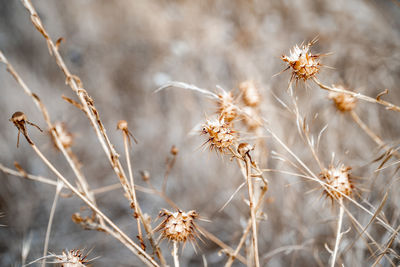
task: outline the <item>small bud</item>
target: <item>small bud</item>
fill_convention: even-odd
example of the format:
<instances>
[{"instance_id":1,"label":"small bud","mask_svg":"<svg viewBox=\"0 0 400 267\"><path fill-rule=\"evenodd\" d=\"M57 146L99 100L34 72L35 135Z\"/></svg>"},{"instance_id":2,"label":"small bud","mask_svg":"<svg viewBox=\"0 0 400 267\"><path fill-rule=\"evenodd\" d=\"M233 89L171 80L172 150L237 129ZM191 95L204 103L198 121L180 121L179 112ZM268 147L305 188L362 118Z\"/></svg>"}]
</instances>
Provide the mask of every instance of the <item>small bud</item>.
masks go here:
<instances>
[{"instance_id":1,"label":"small bud","mask_svg":"<svg viewBox=\"0 0 400 267\"><path fill-rule=\"evenodd\" d=\"M259 92L258 89L253 81L245 81L241 83L240 82L239 88L242 93L242 97L243 101L246 105L251 107L255 107L259 105L261 101L261 97Z\"/></svg>"},{"instance_id":2,"label":"small bud","mask_svg":"<svg viewBox=\"0 0 400 267\"><path fill-rule=\"evenodd\" d=\"M146 181L148 181L150 178L150 173L146 170L140 172L143 180Z\"/></svg>"},{"instance_id":3,"label":"small bud","mask_svg":"<svg viewBox=\"0 0 400 267\"><path fill-rule=\"evenodd\" d=\"M353 110L356 106L357 102L357 99L351 95L345 93L335 92L331 91L329 94L329 98L332 99L337 109L342 112L345 112ZM337 85L332 86L339 89L344 89L343 86Z\"/></svg>"},{"instance_id":4,"label":"small bud","mask_svg":"<svg viewBox=\"0 0 400 267\"><path fill-rule=\"evenodd\" d=\"M175 156L178 154L179 150L174 144L171 148L170 153Z\"/></svg>"},{"instance_id":5,"label":"small bud","mask_svg":"<svg viewBox=\"0 0 400 267\"><path fill-rule=\"evenodd\" d=\"M232 92L226 93L228 92L222 92L224 93L218 95L218 114L223 118L225 122L229 123L233 121L237 116L237 108L234 104L234 100Z\"/></svg>"},{"instance_id":6,"label":"small bud","mask_svg":"<svg viewBox=\"0 0 400 267\"><path fill-rule=\"evenodd\" d=\"M249 145L251 144L245 143L241 143L238 145L237 152L243 157L245 157L250 151L254 150L254 146Z\"/></svg>"}]
</instances>

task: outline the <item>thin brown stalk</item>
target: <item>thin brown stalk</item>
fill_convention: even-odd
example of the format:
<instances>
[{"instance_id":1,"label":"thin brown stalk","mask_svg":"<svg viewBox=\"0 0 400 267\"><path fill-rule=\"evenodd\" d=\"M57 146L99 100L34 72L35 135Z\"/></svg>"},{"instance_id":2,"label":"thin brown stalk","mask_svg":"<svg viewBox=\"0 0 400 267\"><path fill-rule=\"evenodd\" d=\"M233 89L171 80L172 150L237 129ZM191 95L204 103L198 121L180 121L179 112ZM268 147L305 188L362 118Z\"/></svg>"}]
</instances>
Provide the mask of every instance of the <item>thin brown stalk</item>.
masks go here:
<instances>
[{"instance_id":1,"label":"thin brown stalk","mask_svg":"<svg viewBox=\"0 0 400 267\"><path fill-rule=\"evenodd\" d=\"M339 88L335 88L325 85L319 81L316 77L313 77L313 81L322 89L334 92L343 93L350 95L354 97L368 102L375 103L385 106L387 109L392 110L399 112L400 112L400 107L393 104L383 100L379 98L381 97L374 98L367 96L364 95L360 93L354 92Z\"/></svg>"},{"instance_id":2,"label":"thin brown stalk","mask_svg":"<svg viewBox=\"0 0 400 267\"><path fill-rule=\"evenodd\" d=\"M142 222L148 237L150 243L154 251L159 259L162 266L166 266L166 262L162 254L161 250L157 244L154 240L152 234L152 229L148 222L144 217L139 204L137 200L134 180L132 168L130 159L129 146L129 133L125 131L121 131L123 132L124 145L126 158L130 180L130 189L132 193L133 202L135 214L134 218L135 217L137 221L138 233L138 237L144 250L145 248L141 227L140 222Z\"/></svg>"},{"instance_id":3,"label":"thin brown stalk","mask_svg":"<svg viewBox=\"0 0 400 267\"><path fill-rule=\"evenodd\" d=\"M60 139L56 131L55 132L55 127L51 120L47 109L38 96L32 92L4 55L0 49L0 62L3 62L6 66L7 70L14 78L24 91L26 94L30 96L37 107L42 113L45 121L49 129L52 136L56 143L57 147L62 153L66 159L74 173L82 190L88 197L92 202L96 204L95 198L91 193L86 179L81 171L78 163L75 156L70 148L65 148Z\"/></svg>"},{"instance_id":4,"label":"thin brown stalk","mask_svg":"<svg viewBox=\"0 0 400 267\"><path fill-rule=\"evenodd\" d=\"M197 226L197 227L199 230L201 232L210 240L216 244L223 249L224 253L225 253L229 256L233 255L234 254L234 250L229 246L222 241L217 237L202 227L198 225ZM246 260L242 255L238 254L237 256L236 254L236 259L237 259L241 262L246 265Z\"/></svg>"},{"instance_id":5,"label":"thin brown stalk","mask_svg":"<svg viewBox=\"0 0 400 267\"><path fill-rule=\"evenodd\" d=\"M386 151L392 151L392 150L383 140L368 127L361 119L356 112L352 111L350 111L350 114L352 118L363 131L376 143L379 147L384 149ZM400 159L400 155L397 151L393 151L393 155Z\"/></svg>"},{"instance_id":6,"label":"thin brown stalk","mask_svg":"<svg viewBox=\"0 0 400 267\"><path fill-rule=\"evenodd\" d=\"M77 95L82 105L82 109L87 116L91 124L94 129L98 139L114 171L117 175L124 186L123 187L129 197L131 193L128 187L123 184L127 180L126 175L119 160L119 156L116 152L107 135L103 124L100 119L100 115L94 105L94 101L90 97L77 76L72 74L67 67L62 57L59 52L58 46L54 44L54 43L45 29L39 16L30 0L21 0L26 9L29 11L31 21L35 27L42 35L45 39L47 43L50 55L54 56L56 63L63 72L66 78L66 82Z\"/></svg>"},{"instance_id":7,"label":"thin brown stalk","mask_svg":"<svg viewBox=\"0 0 400 267\"><path fill-rule=\"evenodd\" d=\"M249 219L248 220L247 225L245 229L237 247L232 255L230 255L228 260L226 264L225 263L225 267L230 267L233 263L241 249L252 226L252 222L251 218ZM262 201L264 196L267 191L267 189L266 187L262 187L255 210L258 211L259 207L260 208L263 201Z\"/></svg>"},{"instance_id":8,"label":"thin brown stalk","mask_svg":"<svg viewBox=\"0 0 400 267\"><path fill-rule=\"evenodd\" d=\"M258 267L260 266L259 259L258 251L257 224L255 207L254 200L254 195L253 180L251 176L251 164L250 159L248 155L245 156L246 175L246 179L248 187L249 201L252 225L252 243L254 262L255 266Z\"/></svg>"},{"instance_id":9,"label":"thin brown stalk","mask_svg":"<svg viewBox=\"0 0 400 267\"><path fill-rule=\"evenodd\" d=\"M41 152L35 144L31 144L31 146L35 152L41 159L58 178L75 194L80 198L92 209L101 217L103 218L105 222L109 224L111 228L121 236L117 239L124 243L126 242L132 247L131 252L132 250L137 257L141 260L148 266L159 266L142 248L135 243L117 226L101 211L86 197L80 193L78 189L77 189L53 166Z\"/></svg>"},{"instance_id":10,"label":"thin brown stalk","mask_svg":"<svg viewBox=\"0 0 400 267\"><path fill-rule=\"evenodd\" d=\"M52 180L41 176L32 175L32 174L23 173L19 171L16 171L12 169L6 167L0 163L0 170L4 172L5 173L13 175L19 177L25 178L31 180L40 182L46 184L54 186L57 186L57 181Z\"/></svg>"}]
</instances>

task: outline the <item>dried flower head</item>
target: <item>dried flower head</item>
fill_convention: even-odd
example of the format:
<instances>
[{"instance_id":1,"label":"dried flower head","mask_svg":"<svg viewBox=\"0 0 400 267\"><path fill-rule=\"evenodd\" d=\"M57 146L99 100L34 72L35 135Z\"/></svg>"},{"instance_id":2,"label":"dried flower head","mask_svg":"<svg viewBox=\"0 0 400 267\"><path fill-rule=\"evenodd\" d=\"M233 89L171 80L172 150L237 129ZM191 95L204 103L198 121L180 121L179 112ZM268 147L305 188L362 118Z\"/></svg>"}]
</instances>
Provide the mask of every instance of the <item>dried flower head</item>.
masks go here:
<instances>
[{"instance_id":1,"label":"dried flower head","mask_svg":"<svg viewBox=\"0 0 400 267\"><path fill-rule=\"evenodd\" d=\"M305 81L314 76L318 73L321 67L319 60L320 55L314 55L309 52L310 48L316 41L315 39L306 45L301 45L300 48L297 44L290 52L290 55L288 56L285 55L281 56L281 59L289 64L288 68L292 68L292 78L296 78L298 80L303 80Z\"/></svg>"},{"instance_id":2,"label":"dried flower head","mask_svg":"<svg viewBox=\"0 0 400 267\"><path fill-rule=\"evenodd\" d=\"M329 94L329 98L333 100L335 105L337 109L343 112L349 111L353 110L356 106L357 100L354 96L344 93L336 92L331 91ZM340 89L345 89L345 88L339 85L335 85L332 87Z\"/></svg>"},{"instance_id":3,"label":"dried flower head","mask_svg":"<svg viewBox=\"0 0 400 267\"><path fill-rule=\"evenodd\" d=\"M239 88L242 94L242 98L244 103L248 106L253 107L255 107L259 105L261 101L261 96L258 89L253 81L245 81L241 83L240 82Z\"/></svg>"},{"instance_id":4,"label":"dried flower head","mask_svg":"<svg viewBox=\"0 0 400 267\"><path fill-rule=\"evenodd\" d=\"M251 145L247 143L241 143L238 145L237 152L244 158L246 155L251 156L249 155L250 151L254 150L254 146Z\"/></svg>"},{"instance_id":5,"label":"dried flower head","mask_svg":"<svg viewBox=\"0 0 400 267\"><path fill-rule=\"evenodd\" d=\"M86 265L89 261L87 259L87 255L79 250L71 250L66 252L64 251L63 250L62 255L57 256L57 263L60 263L62 267L82 267Z\"/></svg>"},{"instance_id":6,"label":"dried flower head","mask_svg":"<svg viewBox=\"0 0 400 267\"><path fill-rule=\"evenodd\" d=\"M73 142L73 135L69 132L68 132L64 123L60 122L56 122L54 125L54 129L60 141L64 148L67 148L72 146ZM52 135L53 141L56 145L56 143L54 139Z\"/></svg>"},{"instance_id":7,"label":"dried flower head","mask_svg":"<svg viewBox=\"0 0 400 267\"><path fill-rule=\"evenodd\" d=\"M232 92L224 92L220 94L218 94L218 101L217 103L218 107L218 111L217 111L220 116L224 118L225 122L229 123L233 121L237 116L237 108L234 103L234 100Z\"/></svg>"},{"instance_id":8,"label":"dried flower head","mask_svg":"<svg viewBox=\"0 0 400 267\"><path fill-rule=\"evenodd\" d=\"M163 239L167 239L171 241L182 242L184 243L188 240L193 242L198 235L196 231L195 219L199 216L197 212L193 210L186 212L179 210L173 213L165 209L159 212L159 217L164 217L163 221L160 225L155 228L155 231L161 231L161 235Z\"/></svg>"},{"instance_id":9,"label":"dried flower head","mask_svg":"<svg viewBox=\"0 0 400 267\"><path fill-rule=\"evenodd\" d=\"M208 135L208 139L206 143L209 143L211 149L215 149L221 152L226 149L227 149L235 142L236 138L236 132L230 128L230 124L225 123L223 116L218 119L214 120L207 120L202 129L202 134Z\"/></svg>"},{"instance_id":10,"label":"dried flower head","mask_svg":"<svg viewBox=\"0 0 400 267\"><path fill-rule=\"evenodd\" d=\"M137 143L137 140L134 135L130 132L128 128L128 124L126 120L119 120L117 124L117 129L122 131L127 138L130 146L131 144L131 139L129 138L133 138L134 142Z\"/></svg>"},{"instance_id":11,"label":"dried flower head","mask_svg":"<svg viewBox=\"0 0 400 267\"><path fill-rule=\"evenodd\" d=\"M351 180L349 172L351 169L351 167L345 166L342 164L339 166L335 167L331 165L328 169L323 170L320 175L321 179L325 181L330 187L325 187L325 193L333 199L337 199L338 200L343 198L343 195L349 196L352 194L354 186Z\"/></svg>"},{"instance_id":12,"label":"dried flower head","mask_svg":"<svg viewBox=\"0 0 400 267\"><path fill-rule=\"evenodd\" d=\"M29 121L28 121L27 117L23 112L17 111L12 116L10 120L17 128L18 130L17 148L19 145L19 137L21 132L25 137L29 144L33 145L33 143L31 139L29 137L26 128L26 123L36 127L38 129L42 132L42 131L39 126Z\"/></svg>"}]
</instances>

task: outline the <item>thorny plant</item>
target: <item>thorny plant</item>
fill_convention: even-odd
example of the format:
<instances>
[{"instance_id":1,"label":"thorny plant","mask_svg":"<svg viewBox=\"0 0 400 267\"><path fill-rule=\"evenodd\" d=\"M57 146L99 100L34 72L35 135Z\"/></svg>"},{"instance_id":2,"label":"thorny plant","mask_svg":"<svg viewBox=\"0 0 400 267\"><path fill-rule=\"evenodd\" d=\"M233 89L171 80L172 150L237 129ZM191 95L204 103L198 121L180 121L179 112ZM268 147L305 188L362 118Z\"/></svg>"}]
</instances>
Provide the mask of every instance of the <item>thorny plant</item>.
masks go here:
<instances>
[{"instance_id":1,"label":"thorny plant","mask_svg":"<svg viewBox=\"0 0 400 267\"><path fill-rule=\"evenodd\" d=\"M35 153L57 177L57 181L27 173L16 161L15 165L16 171L0 165L0 169L4 172L55 186L56 190L45 239L43 257L30 263L41 261L44 267L47 258L53 258L63 266L82 266L88 263L87 256L79 250L64 251L61 255L48 255L48 246L55 207L63 189L79 197L91 211L90 216L83 216L78 212L72 215L72 220L84 228L106 233L113 237L124 245L147 266L168 266L158 242L154 237L154 232L160 232L159 239L167 239L173 242L172 254L175 266L179 266L178 245L187 241L193 242L202 235L214 242L222 248L227 257L226 266L230 266L237 260L249 266L262 266L264 257L260 252L258 239L260 222L265 218L263 211L264 198L268 190L268 180L263 176L272 172L290 175L315 182L339 209L335 243L333 250L325 243L330 255L330 266L335 266L341 254L354 245L355 241L345 249L340 249L341 240L348 231L341 232L345 212L357 232L359 238L365 239L366 246L375 260L374 267L384 257L394 266L392 258L399 256L390 248L398 238L399 227L395 228L389 224L382 211L387 195L378 208L373 207L367 200L363 200L370 209L359 203L355 196L355 187L349 167L343 164L325 166L317 153L321 131L316 144L305 118L301 114L291 85L295 79L296 83L312 81L321 88L329 91L329 98L333 100L336 108L343 114L349 113L352 118L379 147L385 150L384 162L393 155L399 158L398 152L389 146L362 121L354 111L359 100L380 104L391 110L400 111L400 107L380 98L388 91L380 94L375 98L351 91L342 86L326 86L317 77L322 66L321 57L328 54L312 54L311 49L315 39L305 45L295 46L288 56L284 55L280 58L289 65L284 69L292 72L287 91L293 102L291 108L283 103L296 122L300 136L308 147L319 168L316 172L304 163L267 125L267 119L261 116L260 105L262 100L259 89L253 81L242 82L238 87L240 94L235 94L234 90L228 92L218 86L218 94L183 82L169 82L157 90L159 91L168 87L178 87L199 92L214 100L216 105L216 115L212 118L207 118L200 133L207 138L205 144L212 150L235 161L243 177L243 182L237 191L246 185L248 199L244 201L249 207L249 216L238 244L235 250L195 223L200 215L195 211L183 212L167 195L165 190L169 172L173 168L178 151L174 146L171 150L172 159L168 161L161 191L152 186L148 172L142 172L142 178L148 185L147 189L137 186L133 176L133 170L130 159L131 139L137 143L125 120L120 120L116 128L122 132L128 173L128 177L106 132L93 100L84 88L80 78L69 71L59 51L62 38L54 43L44 27L40 18L30 0L21 0L29 13L31 21L46 41L49 51L64 74L67 83L78 97L78 101L62 96L65 100L83 112L92 126L109 162L119 181L113 188L122 188L132 210L132 215L136 221L139 245L125 233L107 216L102 212L96 202L95 194L109 189L92 190L80 168L79 160L72 151L72 147L74 135L68 132L64 122L52 122L46 108L37 95L32 92L0 50L0 62L4 63L10 73L42 113L55 146L64 156L76 176L75 186L53 166L28 134L27 124L34 126L42 132L41 128L29 120L23 112L17 111L12 115L10 121L18 128L17 148L21 132ZM164 220L153 229L150 216L143 212L136 195L136 190L158 195L177 211L162 210L159 215ZM264 134L269 134L290 156L272 152L274 157L288 164L295 172L267 168L267 163L263 154L266 149ZM390 234L388 242L382 247L366 229L375 221L379 222ZM351 204L360 209L371 217L367 225L361 224L346 207ZM255 138L243 138L239 129L244 126ZM222 208L226 207L234 196L235 192ZM244 246L247 256L240 254ZM146 243L150 243L152 251L147 248Z\"/></svg>"}]
</instances>

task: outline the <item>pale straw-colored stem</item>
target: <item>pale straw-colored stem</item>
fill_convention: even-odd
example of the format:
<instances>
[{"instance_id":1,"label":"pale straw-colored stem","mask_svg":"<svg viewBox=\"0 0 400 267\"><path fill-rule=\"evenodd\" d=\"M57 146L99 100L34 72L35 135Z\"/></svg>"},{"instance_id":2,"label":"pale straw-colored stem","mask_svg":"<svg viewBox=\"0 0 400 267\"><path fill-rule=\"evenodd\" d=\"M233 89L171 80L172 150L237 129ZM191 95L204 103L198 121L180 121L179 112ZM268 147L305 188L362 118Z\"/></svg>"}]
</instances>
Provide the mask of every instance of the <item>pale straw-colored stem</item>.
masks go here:
<instances>
[{"instance_id":1,"label":"pale straw-colored stem","mask_svg":"<svg viewBox=\"0 0 400 267\"><path fill-rule=\"evenodd\" d=\"M135 255L139 257L139 259L143 261L147 266L159 266L150 256L135 243L117 226L101 211L87 198L79 192L79 190L74 187L47 159L40 151L35 144L31 144L31 148L32 147L36 153L49 168L70 190L80 198L92 209L101 217L103 218L105 222L109 224L111 228L119 234L120 236L119 240L123 243L128 243L132 247L131 251L133 251Z\"/></svg>"},{"instance_id":2,"label":"pale straw-colored stem","mask_svg":"<svg viewBox=\"0 0 400 267\"><path fill-rule=\"evenodd\" d=\"M251 164L250 159L248 155L245 156L246 175L246 179L248 187L249 201L252 225L252 245L253 251L254 265L258 267L260 266L258 252L258 247L257 228L257 224L255 207L254 202L254 195L253 180L251 176Z\"/></svg>"},{"instance_id":3,"label":"pale straw-colored stem","mask_svg":"<svg viewBox=\"0 0 400 267\"><path fill-rule=\"evenodd\" d=\"M378 97L377 98L373 98L368 96L363 95L363 94L339 88L336 88L325 85L318 80L317 78L313 77L313 81L322 89L334 92L347 94L359 99L363 100L368 102L375 103L385 106L386 108L390 110L394 110L400 112L400 107L393 104L389 102L383 100Z\"/></svg>"},{"instance_id":4,"label":"pale straw-colored stem","mask_svg":"<svg viewBox=\"0 0 400 267\"><path fill-rule=\"evenodd\" d=\"M344 210L342 197L339 200L339 213L337 229L335 245L332 255L331 260L331 267L334 267L338 253L340 243L342 235L341 231L343 219Z\"/></svg>"},{"instance_id":5,"label":"pale straw-colored stem","mask_svg":"<svg viewBox=\"0 0 400 267\"><path fill-rule=\"evenodd\" d=\"M251 218L250 218L247 223L247 225L245 229L237 247L232 255L231 254L226 264L225 263L225 267L230 267L233 263L240 251L252 226L252 222ZM262 201L264 196L267 191L267 187L264 186L259 196L259 198L255 209L257 213L258 210L261 206L263 201Z\"/></svg>"},{"instance_id":6,"label":"pale straw-colored stem","mask_svg":"<svg viewBox=\"0 0 400 267\"><path fill-rule=\"evenodd\" d=\"M177 241L173 241L173 253L172 253L174 261L174 265L175 267L179 267L180 266L179 264L178 249L178 243Z\"/></svg>"},{"instance_id":7,"label":"pale straw-colored stem","mask_svg":"<svg viewBox=\"0 0 400 267\"><path fill-rule=\"evenodd\" d=\"M352 111L350 113L352 118L363 131L380 147L389 152L391 151L391 148L376 134L367 126L361 119L356 112ZM392 151L393 155L400 159L400 154L396 151Z\"/></svg>"},{"instance_id":8,"label":"pale straw-colored stem","mask_svg":"<svg viewBox=\"0 0 400 267\"><path fill-rule=\"evenodd\" d=\"M46 40L50 55L54 57L57 64L64 74L66 78L66 82L77 95L82 105L82 109L88 118L107 157L114 171L122 182L126 181L126 175L119 160L119 156L116 152L107 135L104 126L100 120L100 116L94 105L94 103L84 88L79 78L71 73L65 64L64 60L59 52L58 47L52 40L44 27L42 22L33 5L30 0L21 0L24 6L29 12L31 21L36 28ZM129 197L131 193L128 186L123 186L123 187Z\"/></svg>"},{"instance_id":9,"label":"pale straw-colored stem","mask_svg":"<svg viewBox=\"0 0 400 267\"><path fill-rule=\"evenodd\" d=\"M11 64L0 50L0 62L2 62L7 66L7 70L21 87L28 96L30 96L37 107L41 112L53 138L55 142L57 147L62 153L66 159L73 171L75 175L82 190L85 194L92 202L96 204L94 196L91 193L86 179L80 169L79 164L75 159L75 156L70 148L65 148L60 139L51 120L47 109L40 99L37 95L33 93ZM103 223L102 218L99 222Z\"/></svg>"},{"instance_id":10,"label":"pale straw-colored stem","mask_svg":"<svg viewBox=\"0 0 400 267\"><path fill-rule=\"evenodd\" d=\"M59 180L57 184L55 196L53 202L50 213L48 224L46 232L45 240L44 244L43 255L42 267L44 267L46 263L46 257L48 249L48 245L50 237L51 230L52 224L54 217L55 212L58 198L59 198L59 195L63 187L63 183Z\"/></svg>"},{"instance_id":11,"label":"pale straw-colored stem","mask_svg":"<svg viewBox=\"0 0 400 267\"><path fill-rule=\"evenodd\" d=\"M159 259L162 266L166 266L167 265L160 248L154 240L152 236L153 232L151 227L145 219L142 212L139 204L137 200L134 180L129 151L129 142L128 138L129 138L128 134L124 131L123 132L124 145L126 158L130 180L130 191L132 192L132 196L134 205L135 217L137 221L138 233L139 238L140 242L144 242L140 223L141 221L147 234L151 245L154 251Z\"/></svg>"}]
</instances>

